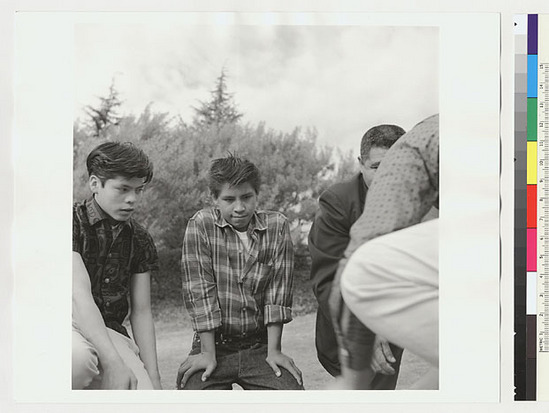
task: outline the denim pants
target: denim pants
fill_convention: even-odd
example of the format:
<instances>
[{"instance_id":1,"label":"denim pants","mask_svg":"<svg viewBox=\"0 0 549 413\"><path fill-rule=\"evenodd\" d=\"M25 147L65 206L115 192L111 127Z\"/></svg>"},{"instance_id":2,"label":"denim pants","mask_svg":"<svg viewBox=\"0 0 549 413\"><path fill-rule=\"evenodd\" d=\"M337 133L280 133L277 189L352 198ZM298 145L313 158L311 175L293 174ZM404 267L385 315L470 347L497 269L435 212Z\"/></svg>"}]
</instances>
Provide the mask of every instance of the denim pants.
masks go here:
<instances>
[{"instance_id":1,"label":"denim pants","mask_svg":"<svg viewBox=\"0 0 549 413\"><path fill-rule=\"evenodd\" d=\"M303 386L298 383L291 373L281 367L281 377L276 377L274 372L266 361L267 353L267 343L258 342L244 349L236 343L230 343L226 344L216 343L216 352L217 366L213 373L205 382L201 381L203 370L194 373L188 380L183 390L231 390L233 384L238 384L245 390L303 390ZM200 354L200 344L195 341L189 355Z\"/></svg>"}]
</instances>

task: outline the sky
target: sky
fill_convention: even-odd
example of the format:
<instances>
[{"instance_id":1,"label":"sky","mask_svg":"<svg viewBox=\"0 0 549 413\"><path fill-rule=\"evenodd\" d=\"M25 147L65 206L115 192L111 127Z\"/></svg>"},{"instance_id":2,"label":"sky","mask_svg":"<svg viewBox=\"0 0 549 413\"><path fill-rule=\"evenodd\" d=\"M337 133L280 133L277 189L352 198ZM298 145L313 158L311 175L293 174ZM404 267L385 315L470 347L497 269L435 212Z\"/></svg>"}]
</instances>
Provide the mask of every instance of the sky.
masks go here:
<instances>
[{"instance_id":1,"label":"sky","mask_svg":"<svg viewBox=\"0 0 549 413\"><path fill-rule=\"evenodd\" d=\"M227 85L240 111L244 113L243 122L254 124L265 122L267 128L289 133L296 127L317 129L319 144L335 146L346 152L351 150L357 155L360 140L365 131L373 126L384 123L396 124L407 130L424 118L438 111L438 84L439 28L432 27L346 25L196 24L171 22L167 24L119 23L83 23L75 25L75 117L82 117L82 106L97 103L97 96L105 96L113 78L123 101L122 113L140 114L150 102L153 110L170 113L190 123L194 113L192 108L208 98L223 67L227 76Z\"/></svg>"}]
</instances>

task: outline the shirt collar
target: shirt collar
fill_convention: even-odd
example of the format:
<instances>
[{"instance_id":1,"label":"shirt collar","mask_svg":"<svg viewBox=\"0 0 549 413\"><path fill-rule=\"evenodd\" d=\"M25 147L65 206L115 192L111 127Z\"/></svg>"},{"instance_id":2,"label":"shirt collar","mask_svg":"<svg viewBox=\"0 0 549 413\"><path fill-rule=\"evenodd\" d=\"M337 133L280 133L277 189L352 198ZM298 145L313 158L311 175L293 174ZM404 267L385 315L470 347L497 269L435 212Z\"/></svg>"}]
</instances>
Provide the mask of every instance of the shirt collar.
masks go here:
<instances>
[{"instance_id":1,"label":"shirt collar","mask_svg":"<svg viewBox=\"0 0 549 413\"><path fill-rule=\"evenodd\" d=\"M264 216L258 214L255 210L248 227L248 232L260 231L264 231L268 228ZM215 224L220 227L230 227L234 229L223 217L219 209L214 207L213 209L215 218Z\"/></svg>"},{"instance_id":2,"label":"shirt collar","mask_svg":"<svg viewBox=\"0 0 549 413\"><path fill-rule=\"evenodd\" d=\"M109 221L112 225L112 220L107 213L104 212L97 202L93 196L86 201L86 208L89 222L92 226L102 221ZM122 223L122 227L125 227L126 225L131 226L131 219Z\"/></svg>"}]
</instances>

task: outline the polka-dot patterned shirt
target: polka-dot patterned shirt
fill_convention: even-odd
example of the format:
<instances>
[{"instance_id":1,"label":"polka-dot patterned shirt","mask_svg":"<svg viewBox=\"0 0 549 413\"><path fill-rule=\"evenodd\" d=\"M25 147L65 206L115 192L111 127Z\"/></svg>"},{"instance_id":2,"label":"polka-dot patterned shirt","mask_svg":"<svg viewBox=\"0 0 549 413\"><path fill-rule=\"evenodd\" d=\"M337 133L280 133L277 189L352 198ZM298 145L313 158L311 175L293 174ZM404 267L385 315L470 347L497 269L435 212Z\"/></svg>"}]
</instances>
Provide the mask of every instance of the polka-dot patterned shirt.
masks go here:
<instances>
[{"instance_id":1,"label":"polka-dot patterned shirt","mask_svg":"<svg viewBox=\"0 0 549 413\"><path fill-rule=\"evenodd\" d=\"M359 246L372 239L419 223L426 214L433 206L438 207L439 187L439 114L430 117L421 122L403 136L390 148L376 173L367 197L364 212L351 228L351 239L345 254L348 258Z\"/></svg>"}]
</instances>

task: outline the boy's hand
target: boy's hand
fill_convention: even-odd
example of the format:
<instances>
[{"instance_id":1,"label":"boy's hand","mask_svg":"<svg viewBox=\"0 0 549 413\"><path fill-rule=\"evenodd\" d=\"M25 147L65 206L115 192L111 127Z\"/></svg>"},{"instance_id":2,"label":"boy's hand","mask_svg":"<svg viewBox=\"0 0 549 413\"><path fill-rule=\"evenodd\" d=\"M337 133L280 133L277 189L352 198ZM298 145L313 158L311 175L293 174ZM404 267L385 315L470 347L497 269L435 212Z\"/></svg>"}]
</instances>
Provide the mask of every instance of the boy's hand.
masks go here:
<instances>
[{"instance_id":1,"label":"boy's hand","mask_svg":"<svg viewBox=\"0 0 549 413\"><path fill-rule=\"evenodd\" d=\"M205 370L202 376L202 381L206 381L217 367L217 362L214 354L205 352L195 355L191 355L179 366L176 382L176 389L182 389L191 375L200 370Z\"/></svg>"},{"instance_id":2,"label":"boy's hand","mask_svg":"<svg viewBox=\"0 0 549 413\"><path fill-rule=\"evenodd\" d=\"M137 379L131 370L123 363L119 365L106 364L103 368L103 375L101 383L102 389L117 390L135 390L137 387Z\"/></svg>"},{"instance_id":3,"label":"boy's hand","mask_svg":"<svg viewBox=\"0 0 549 413\"><path fill-rule=\"evenodd\" d=\"M290 372L294 377L298 383L298 384L302 385L302 373L291 358L287 356L280 351L269 351L266 360L267 362L273 370L276 376L280 378L281 374L280 367L284 368Z\"/></svg>"},{"instance_id":4,"label":"boy's hand","mask_svg":"<svg viewBox=\"0 0 549 413\"><path fill-rule=\"evenodd\" d=\"M394 375L395 371L390 363L395 363L396 360L390 348L389 342L382 337L376 335L375 337L370 368L376 373L380 373L386 375Z\"/></svg>"}]
</instances>

